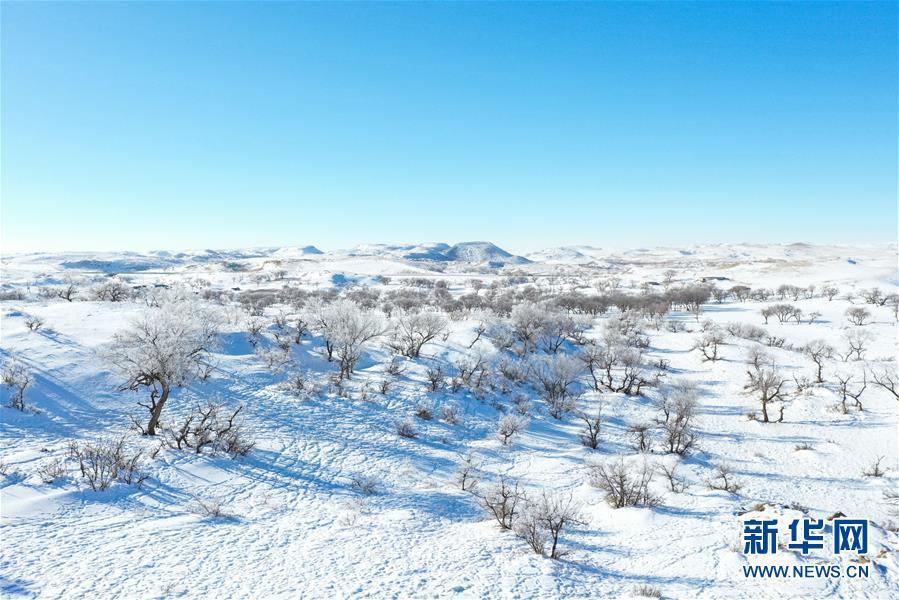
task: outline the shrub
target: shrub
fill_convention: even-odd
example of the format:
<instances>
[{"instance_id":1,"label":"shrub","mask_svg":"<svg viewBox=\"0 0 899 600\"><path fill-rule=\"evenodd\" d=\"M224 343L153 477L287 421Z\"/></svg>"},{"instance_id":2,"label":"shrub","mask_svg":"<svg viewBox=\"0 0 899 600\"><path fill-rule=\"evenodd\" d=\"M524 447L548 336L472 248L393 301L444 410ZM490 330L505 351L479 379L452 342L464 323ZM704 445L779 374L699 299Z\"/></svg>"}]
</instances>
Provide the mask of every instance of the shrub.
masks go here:
<instances>
[{"instance_id":1,"label":"shrub","mask_svg":"<svg viewBox=\"0 0 899 600\"><path fill-rule=\"evenodd\" d=\"M497 435L503 445L508 445L513 437L522 431L526 427L527 421L522 417L517 415L507 414L499 418Z\"/></svg>"},{"instance_id":2,"label":"shrub","mask_svg":"<svg viewBox=\"0 0 899 600\"><path fill-rule=\"evenodd\" d=\"M410 419L405 419L401 420L396 420L394 424L396 433L402 437L409 438L416 438L418 434L414 425Z\"/></svg>"},{"instance_id":3,"label":"shrub","mask_svg":"<svg viewBox=\"0 0 899 600\"><path fill-rule=\"evenodd\" d=\"M24 411L26 407L24 398L26 390L33 382L33 376L23 364L15 360L7 362L0 374L0 382L8 387L10 392L9 399L9 405L17 410Z\"/></svg>"},{"instance_id":4,"label":"shrub","mask_svg":"<svg viewBox=\"0 0 899 600\"><path fill-rule=\"evenodd\" d=\"M641 468L629 467L625 463L622 457L616 461L603 464L595 464L590 467L590 484L606 493L605 499L614 508L642 505L647 506L655 506L659 499L650 492L649 485L652 479L652 470L645 462Z\"/></svg>"},{"instance_id":5,"label":"shrub","mask_svg":"<svg viewBox=\"0 0 899 600\"><path fill-rule=\"evenodd\" d=\"M134 484L139 487L147 477L140 469L141 452L129 455L125 447L125 437L115 440L103 440L83 442L72 442L69 449L70 455L78 461L81 476L85 479L94 491L103 491L107 489L117 480L129 484Z\"/></svg>"},{"instance_id":6,"label":"shrub","mask_svg":"<svg viewBox=\"0 0 899 600\"><path fill-rule=\"evenodd\" d=\"M515 531L518 536L525 540L534 552L542 556L546 555L547 545L549 550L548 556L552 559L558 559L567 553L559 546L559 539L564 529L571 525L581 523L578 506L574 504L570 495L566 497L550 494L544 491L535 501L526 501L524 511L515 526Z\"/></svg>"},{"instance_id":7,"label":"shrub","mask_svg":"<svg viewBox=\"0 0 899 600\"><path fill-rule=\"evenodd\" d=\"M734 479L731 468L728 465L720 464L715 466L715 476L707 481L708 489L723 491L733 494L737 493L741 487Z\"/></svg>"},{"instance_id":8,"label":"shrub","mask_svg":"<svg viewBox=\"0 0 899 600\"><path fill-rule=\"evenodd\" d=\"M459 405L453 402L442 404L441 409L441 420L448 424L455 424L459 422Z\"/></svg>"},{"instance_id":9,"label":"shrub","mask_svg":"<svg viewBox=\"0 0 899 600\"><path fill-rule=\"evenodd\" d=\"M517 481L513 481L503 474L497 484L490 489L481 499L483 506L494 517L501 529L511 530L515 524L518 514L519 504L524 498Z\"/></svg>"}]
</instances>

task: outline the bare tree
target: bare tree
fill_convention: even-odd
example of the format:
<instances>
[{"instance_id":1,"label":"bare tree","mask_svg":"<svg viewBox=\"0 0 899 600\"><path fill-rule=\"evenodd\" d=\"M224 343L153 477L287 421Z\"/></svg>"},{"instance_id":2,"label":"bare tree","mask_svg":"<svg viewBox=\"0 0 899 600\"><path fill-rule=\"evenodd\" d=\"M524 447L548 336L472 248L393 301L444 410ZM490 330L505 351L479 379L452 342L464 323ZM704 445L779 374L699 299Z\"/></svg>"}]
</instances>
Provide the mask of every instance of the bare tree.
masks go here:
<instances>
[{"instance_id":1,"label":"bare tree","mask_svg":"<svg viewBox=\"0 0 899 600\"><path fill-rule=\"evenodd\" d=\"M888 391L899 401L899 390L896 389L899 387L899 377L894 366L891 368L883 369L882 371L872 370L872 374L875 384Z\"/></svg>"},{"instance_id":2,"label":"bare tree","mask_svg":"<svg viewBox=\"0 0 899 600\"><path fill-rule=\"evenodd\" d=\"M839 288L831 285L822 287L822 294L829 300L827 301L832 301L839 293Z\"/></svg>"},{"instance_id":3,"label":"bare tree","mask_svg":"<svg viewBox=\"0 0 899 600\"><path fill-rule=\"evenodd\" d=\"M74 298L78 293L78 290L74 283L68 283L62 287L61 287L56 290L56 295L60 298L65 300L69 302L73 302Z\"/></svg>"},{"instance_id":4,"label":"bare tree","mask_svg":"<svg viewBox=\"0 0 899 600\"><path fill-rule=\"evenodd\" d=\"M579 506L574 502L571 495L564 496L548 493L544 490L536 500L526 502L524 512L515 527L516 534L527 542L530 547L538 554L545 555L548 545L549 549L548 557L552 559L559 559L566 553L559 545L560 536L565 528L573 525L582 523Z\"/></svg>"},{"instance_id":5,"label":"bare tree","mask_svg":"<svg viewBox=\"0 0 899 600\"><path fill-rule=\"evenodd\" d=\"M696 343L695 348L699 350L706 361L717 361L719 358L719 348L724 342L724 336L720 330L713 329L702 334Z\"/></svg>"},{"instance_id":6,"label":"bare tree","mask_svg":"<svg viewBox=\"0 0 899 600\"><path fill-rule=\"evenodd\" d=\"M649 485L652 479L652 470L647 463L643 463L642 469L632 468L625 465L623 458L619 457L616 462L595 464L590 466L590 484L606 492L606 500L614 508L619 508L638 505L653 506L658 503L658 499L649 491Z\"/></svg>"},{"instance_id":7,"label":"bare tree","mask_svg":"<svg viewBox=\"0 0 899 600\"><path fill-rule=\"evenodd\" d=\"M597 408L596 412L591 414L584 412L579 413L580 420L584 422L585 426L579 435L579 438L582 445L595 450L599 447L602 422L602 411L603 407L601 403Z\"/></svg>"},{"instance_id":8,"label":"bare tree","mask_svg":"<svg viewBox=\"0 0 899 600\"><path fill-rule=\"evenodd\" d=\"M747 372L749 380L743 387L749 392L758 394L762 409L763 418L763 422L769 423L768 405L773 402L777 401L784 402L784 392L783 388L786 382L785 378L781 374L775 367L771 366L748 371ZM784 413L781 410L781 419Z\"/></svg>"},{"instance_id":9,"label":"bare tree","mask_svg":"<svg viewBox=\"0 0 899 600\"><path fill-rule=\"evenodd\" d=\"M520 509L519 505L524 499L524 494L520 491L518 482L510 479L506 475L501 475L497 484L492 487L484 496L480 497L481 502L503 530L511 530L514 526Z\"/></svg>"},{"instance_id":10,"label":"bare tree","mask_svg":"<svg viewBox=\"0 0 899 600\"><path fill-rule=\"evenodd\" d=\"M823 369L827 360L833 357L834 353L834 348L821 339L816 339L807 343L802 349L803 353L807 355L816 365L816 383L823 383Z\"/></svg>"},{"instance_id":11,"label":"bare tree","mask_svg":"<svg viewBox=\"0 0 899 600\"><path fill-rule=\"evenodd\" d=\"M439 314L427 311L404 311L395 317L393 336L389 344L393 349L407 357L414 358L419 357L423 346L434 339L446 329L446 320Z\"/></svg>"},{"instance_id":12,"label":"bare tree","mask_svg":"<svg viewBox=\"0 0 899 600\"><path fill-rule=\"evenodd\" d=\"M843 355L844 362L854 358L854 360L863 360L864 355L867 350L867 346L872 337L868 331L857 329L850 329L844 334L844 338L848 347L847 353Z\"/></svg>"},{"instance_id":13,"label":"bare tree","mask_svg":"<svg viewBox=\"0 0 899 600\"><path fill-rule=\"evenodd\" d=\"M29 331L37 331L41 329L45 323L44 319L38 316L26 314L24 317L24 322Z\"/></svg>"},{"instance_id":14,"label":"bare tree","mask_svg":"<svg viewBox=\"0 0 899 600\"><path fill-rule=\"evenodd\" d=\"M189 303L175 303L150 310L132 323L127 330L117 333L113 342L105 351L106 359L125 380L120 389L137 391L142 388L149 390L150 396L148 403L138 403L149 411L151 417L143 431L146 435L155 435L162 411L173 387L180 387L197 378L208 376L211 354L217 337L217 325L208 313Z\"/></svg>"},{"instance_id":15,"label":"bare tree","mask_svg":"<svg viewBox=\"0 0 899 600\"><path fill-rule=\"evenodd\" d=\"M478 475L479 465L472 453L468 453L462 460L456 478L457 483L463 491L473 492L479 481Z\"/></svg>"},{"instance_id":16,"label":"bare tree","mask_svg":"<svg viewBox=\"0 0 899 600\"><path fill-rule=\"evenodd\" d=\"M350 379L355 367L368 344L383 333L384 329L380 316L375 311L361 308L351 300L338 300L321 308L317 313L317 324L326 342L326 351L330 357L336 357L338 361L340 379Z\"/></svg>"},{"instance_id":17,"label":"bare tree","mask_svg":"<svg viewBox=\"0 0 899 600\"><path fill-rule=\"evenodd\" d=\"M690 486L684 478L677 475L677 463L668 466L663 463L656 466L660 473L664 476L668 483L670 491L677 493L682 493Z\"/></svg>"},{"instance_id":18,"label":"bare tree","mask_svg":"<svg viewBox=\"0 0 899 600\"><path fill-rule=\"evenodd\" d=\"M656 420L662 431L664 448L669 452L685 456L696 443L697 435L693 425L697 407L697 394L695 386L689 383L679 383L661 390L657 405L662 415Z\"/></svg>"},{"instance_id":19,"label":"bare tree","mask_svg":"<svg viewBox=\"0 0 899 600\"><path fill-rule=\"evenodd\" d=\"M530 364L533 381L542 399L547 403L551 415L556 418L560 418L564 413L574 409L576 397L574 387L583 371L583 365L576 359L568 355L559 354L553 355L536 357Z\"/></svg>"},{"instance_id":20,"label":"bare tree","mask_svg":"<svg viewBox=\"0 0 899 600\"><path fill-rule=\"evenodd\" d=\"M735 494L738 492L741 486L735 481L732 470L729 465L723 464L715 465L715 476L707 481L708 487L713 490L727 491L728 493Z\"/></svg>"},{"instance_id":21,"label":"bare tree","mask_svg":"<svg viewBox=\"0 0 899 600\"><path fill-rule=\"evenodd\" d=\"M847 320L852 324L856 326L864 326L871 317L871 312L862 307L850 307L845 312Z\"/></svg>"},{"instance_id":22,"label":"bare tree","mask_svg":"<svg viewBox=\"0 0 899 600\"><path fill-rule=\"evenodd\" d=\"M860 399L867 386L867 379L866 374L863 370L863 375L861 387L854 390L849 388L854 376L850 374L845 374L837 373L835 376L838 382L838 389L841 399L841 409L844 414L848 414L847 399L852 398L855 402L856 407L860 410L864 410L863 409Z\"/></svg>"},{"instance_id":23,"label":"bare tree","mask_svg":"<svg viewBox=\"0 0 899 600\"><path fill-rule=\"evenodd\" d=\"M22 411L26 409L25 400L25 395L26 389L33 383L33 376L29 370L21 363L15 360L11 360L4 365L0 378L0 382L9 388L9 403L10 407Z\"/></svg>"},{"instance_id":24,"label":"bare tree","mask_svg":"<svg viewBox=\"0 0 899 600\"><path fill-rule=\"evenodd\" d=\"M499 419L498 426L497 435L503 445L508 445L512 437L524 430L527 424L526 420L518 415L506 414Z\"/></svg>"},{"instance_id":25,"label":"bare tree","mask_svg":"<svg viewBox=\"0 0 899 600\"><path fill-rule=\"evenodd\" d=\"M475 329L475 337L468 347L470 349L478 342L487 331L488 327L486 323L480 320Z\"/></svg>"},{"instance_id":26,"label":"bare tree","mask_svg":"<svg viewBox=\"0 0 899 600\"><path fill-rule=\"evenodd\" d=\"M520 354L525 355L535 348L538 336L543 328L545 321L545 310L536 304L531 302L525 302L514 306L511 311L510 322L511 327L517 339L521 344Z\"/></svg>"}]
</instances>

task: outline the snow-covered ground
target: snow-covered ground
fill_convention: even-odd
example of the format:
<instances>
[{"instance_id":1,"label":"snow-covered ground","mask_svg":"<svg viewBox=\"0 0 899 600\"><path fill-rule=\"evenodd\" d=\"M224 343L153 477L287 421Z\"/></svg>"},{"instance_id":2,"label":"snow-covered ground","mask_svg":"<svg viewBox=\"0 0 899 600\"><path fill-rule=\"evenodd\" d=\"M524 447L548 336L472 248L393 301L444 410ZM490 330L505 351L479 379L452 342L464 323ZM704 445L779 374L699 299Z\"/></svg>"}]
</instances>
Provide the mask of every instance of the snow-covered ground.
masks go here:
<instances>
[{"instance_id":1,"label":"snow-covered ground","mask_svg":"<svg viewBox=\"0 0 899 600\"><path fill-rule=\"evenodd\" d=\"M0 588L4 597L133 598L202 597L294 598L375 597L550 598L631 597L658 592L664 597L899 597L899 508L889 495L898 491L897 430L899 402L871 378L895 368L897 328L892 305L866 304L862 292L875 287L896 294L897 246L728 245L630 250L584 247L556 248L518 258L487 243L465 245L371 246L325 253L311 247L192 253L19 255L2 258L2 359L19 361L33 376L23 412L7 406L8 385L0 409ZM273 349L274 317L304 313L300 304L266 305L262 316L249 316L239 301L249 292L294 289L350 295L366 286L382 295L409 288L432 296L440 279L452 299L506 290L549 301L561 293L610 294L613 287L634 295L703 282L730 287L816 286L810 297L708 301L699 316L678 309L644 325L646 371L663 360L662 385L635 396L593 389L584 371L577 409L554 419L530 383L504 381L475 391L469 386L427 391L427 369L439 366L448 381L464 359L479 355L490 365L515 356L475 332L479 324L503 321L486 308L453 310L443 333L424 345L419 358L402 358L403 373L385 374L392 357L388 333L368 344L351 380L337 385L315 328L289 349L289 364L274 372L254 349L247 320L264 319L259 345ZM118 391L123 381L104 356L113 336L149 311L147 296L171 294L182 287L221 321L212 377L174 390L162 417L171 426L198 404L212 399L240 412L257 445L245 456L174 449L134 430L129 415L145 421L145 391ZM479 500L503 474L517 481L532 499L544 489L579 505L579 521L560 535L567 554L557 561L535 554L518 535L500 529ZM807 557L784 547L773 557L752 557L742 553L743 518L779 518L782 540L789 520L804 515L826 519L837 513L870 520L868 555L834 555L828 547ZM698 391L697 446L685 456L664 453L657 435L647 453L634 449L632 427L658 419L657 396L674 382L694 382ZM676 465L689 487L676 494L658 473L649 484L659 504L613 509L589 479L590 465L620 457L632 465ZM123 436L132 451L142 450L143 485L116 483L107 491L91 491L70 455L69 442ZM748 349L762 347L786 378L783 422L763 423L746 415L761 410L756 395L746 391ZM746 578L741 567L748 564L870 565L867 578ZM502 414L516 414L512 399L523 393L531 402L525 429L504 446L495 433ZM594 451L578 442L583 423L576 412L592 413L603 403L600 446ZM815 364L800 349L811 340L825 340L836 352L823 366L824 384L815 384ZM853 375L851 390L868 381L859 407L840 411L836 376ZM90 290L114 278L140 297L116 303L93 299ZM726 328L735 323L751 323L784 342L781 348L736 337ZM800 322L763 321L760 310L777 303L790 303L804 312ZM717 325L724 334L718 361L704 360L695 342ZM736 493L709 489L717 465L729 465L740 488ZM847 332L862 330L867 336L864 360L844 360ZM461 490L456 477L468 454L478 466L476 494ZM618 311L592 316L585 337L599 340ZM305 373L312 391L295 394L284 383L295 373ZM870 323L851 326L844 313L854 306L870 311ZM72 283L78 291L71 302L41 292ZM46 466L58 460L66 472L47 484ZM437 415L428 421L413 414L421 403L431 403ZM457 424L438 417L445 404L459 407ZM880 478L863 475L879 456L887 473ZM395 423L409 419L417 437L398 436ZM580 345L566 339L560 352L577 356ZM25 325L35 315L45 322L36 332ZM826 285L840 289L831 301L821 293ZM220 504L221 517L200 507Z\"/></svg>"}]
</instances>

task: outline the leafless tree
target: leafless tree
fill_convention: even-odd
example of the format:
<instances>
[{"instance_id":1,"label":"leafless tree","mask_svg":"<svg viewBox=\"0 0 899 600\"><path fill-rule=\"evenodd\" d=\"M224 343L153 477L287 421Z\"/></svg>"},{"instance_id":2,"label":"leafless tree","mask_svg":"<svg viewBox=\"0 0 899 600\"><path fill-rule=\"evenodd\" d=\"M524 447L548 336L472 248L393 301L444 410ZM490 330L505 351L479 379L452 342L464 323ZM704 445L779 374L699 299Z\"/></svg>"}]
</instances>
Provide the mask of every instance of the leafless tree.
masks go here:
<instances>
[{"instance_id":1,"label":"leafless tree","mask_svg":"<svg viewBox=\"0 0 899 600\"><path fill-rule=\"evenodd\" d=\"M839 288L831 285L822 287L822 294L829 300L827 301L832 301L839 293Z\"/></svg>"},{"instance_id":2,"label":"leafless tree","mask_svg":"<svg viewBox=\"0 0 899 600\"><path fill-rule=\"evenodd\" d=\"M697 439L697 434L693 425L697 407L697 394L695 386L686 382L672 385L661 390L657 403L661 416L656 420L662 431L664 448L669 452L685 456L695 444Z\"/></svg>"},{"instance_id":3,"label":"leafless tree","mask_svg":"<svg viewBox=\"0 0 899 600\"><path fill-rule=\"evenodd\" d=\"M603 407L601 403L594 413L580 412L579 416L585 427L578 436L582 445L595 450L599 447L602 422L602 411Z\"/></svg>"},{"instance_id":4,"label":"leafless tree","mask_svg":"<svg viewBox=\"0 0 899 600\"><path fill-rule=\"evenodd\" d=\"M735 481L732 470L729 465L723 464L715 465L715 473L713 477L707 481L708 487L713 490L727 491L728 493L735 494L738 492L741 486Z\"/></svg>"},{"instance_id":5,"label":"leafless tree","mask_svg":"<svg viewBox=\"0 0 899 600\"><path fill-rule=\"evenodd\" d=\"M848 347L848 351L843 356L844 362L851 359L856 360L863 360L864 355L867 350L867 346L872 337L868 331L857 329L850 329L844 334L844 338Z\"/></svg>"},{"instance_id":6,"label":"leafless tree","mask_svg":"<svg viewBox=\"0 0 899 600\"><path fill-rule=\"evenodd\" d=\"M36 315L25 314L24 317L24 322L27 328L31 331L37 331L41 329L45 323L44 319Z\"/></svg>"},{"instance_id":7,"label":"leafless tree","mask_svg":"<svg viewBox=\"0 0 899 600\"><path fill-rule=\"evenodd\" d=\"M445 382L445 378L443 370L440 365L435 365L427 368L426 373L428 391L433 392L439 391L443 386Z\"/></svg>"},{"instance_id":8,"label":"leafless tree","mask_svg":"<svg viewBox=\"0 0 899 600\"><path fill-rule=\"evenodd\" d=\"M615 461L590 465L590 483L606 493L606 501L614 508L619 508L638 505L651 506L658 504L658 498L650 492L649 485L652 479L652 470L648 464L644 462L641 468L633 468L626 465L624 459L620 457Z\"/></svg>"},{"instance_id":9,"label":"leafless tree","mask_svg":"<svg viewBox=\"0 0 899 600\"><path fill-rule=\"evenodd\" d=\"M404 311L394 317L394 327L393 336L389 344L393 349L407 357L414 358L419 357L423 346L441 334L446 329L446 320L439 314L428 311Z\"/></svg>"},{"instance_id":10,"label":"leafless tree","mask_svg":"<svg viewBox=\"0 0 899 600\"><path fill-rule=\"evenodd\" d=\"M510 324L516 338L521 344L520 354L525 355L535 348L537 341L539 335L544 326L545 320L545 310L536 304L531 302L525 302L514 306L511 311Z\"/></svg>"},{"instance_id":11,"label":"leafless tree","mask_svg":"<svg viewBox=\"0 0 899 600\"><path fill-rule=\"evenodd\" d=\"M720 330L713 329L701 335L695 344L695 348L699 350L706 361L717 361L719 358L719 348L724 342L724 336Z\"/></svg>"},{"instance_id":12,"label":"leafless tree","mask_svg":"<svg viewBox=\"0 0 899 600\"><path fill-rule=\"evenodd\" d=\"M841 399L841 409L844 414L848 414L847 399L852 398L855 402L856 407L860 410L864 410L860 399L867 386L867 382L866 371L863 372L861 387L854 389L849 388L854 376L850 374L838 373L835 376L838 383L838 389Z\"/></svg>"},{"instance_id":13,"label":"leafless tree","mask_svg":"<svg viewBox=\"0 0 899 600\"><path fill-rule=\"evenodd\" d=\"M511 479L504 475L501 475L497 484L490 488L480 499L483 505L498 523L501 529L510 530L514 527L520 508L519 504L525 499L523 493L519 488L518 482Z\"/></svg>"},{"instance_id":14,"label":"leafless tree","mask_svg":"<svg viewBox=\"0 0 899 600\"><path fill-rule=\"evenodd\" d=\"M770 366L747 371L748 378L748 382L744 385L744 389L751 393L757 393L761 404L763 418L763 422L769 423L768 405L773 402L777 401L784 402L784 386L786 381L780 372L776 367Z\"/></svg>"},{"instance_id":15,"label":"leafless tree","mask_svg":"<svg viewBox=\"0 0 899 600\"><path fill-rule=\"evenodd\" d=\"M470 349L478 342L487 331L488 327L486 323L480 320L475 329L475 337L468 347Z\"/></svg>"},{"instance_id":16,"label":"leafless tree","mask_svg":"<svg viewBox=\"0 0 899 600\"><path fill-rule=\"evenodd\" d=\"M823 369L827 360L832 358L834 354L834 348L823 340L815 339L807 343L802 349L803 353L807 355L816 365L816 383L823 383Z\"/></svg>"},{"instance_id":17,"label":"leafless tree","mask_svg":"<svg viewBox=\"0 0 899 600\"><path fill-rule=\"evenodd\" d=\"M563 530L573 525L582 523L579 506L574 502L571 495L564 496L548 493L544 490L536 499L526 501L524 510L521 517L515 527L516 534L527 542L534 552L545 556L548 548L549 559L560 559L566 552L558 545Z\"/></svg>"},{"instance_id":18,"label":"leafless tree","mask_svg":"<svg viewBox=\"0 0 899 600\"><path fill-rule=\"evenodd\" d=\"M121 302L126 300L131 296L131 291L126 284L121 281L115 279L111 279L100 284L93 289L93 295L98 300L112 302Z\"/></svg>"},{"instance_id":19,"label":"leafless tree","mask_svg":"<svg viewBox=\"0 0 899 600\"><path fill-rule=\"evenodd\" d=\"M197 378L208 376L208 371L217 334L217 324L207 312L192 304L186 303L176 303L149 310L127 329L116 334L113 342L105 351L106 359L125 380L120 389L137 391L142 388L149 390L150 396L148 403L138 403L149 411L151 417L143 431L146 435L155 435L162 411L173 387L182 386Z\"/></svg>"},{"instance_id":20,"label":"leafless tree","mask_svg":"<svg viewBox=\"0 0 899 600\"><path fill-rule=\"evenodd\" d=\"M10 407L22 411L26 409L25 400L25 393L27 389L33 382L33 376L29 370L21 363L15 360L10 360L4 366L0 375L0 382L9 388L9 403Z\"/></svg>"},{"instance_id":21,"label":"leafless tree","mask_svg":"<svg viewBox=\"0 0 899 600\"><path fill-rule=\"evenodd\" d=\"M663 475L668 482L669 490L675 493L682 493L690 486L684 478L677 475L677 462L669 466L662 463L657 466L658 471Z\"/></svg>"},{"instance_id":22,"label":"leafless tree","mask_svg":"<svg viewBox=\"0 0 899 600\"><path fill-rule=\"evenodd\" d=\"M540 356L533 359L530 365L530 370L534 384L543 400L547 403L551 415L556 418L560 418L564 413L574 409L576 397L574 387L583 371L583 365L576 359L568 355L560 354L558 355Z\"/></svg>"},{"instance_id":23,"label":"leafless tree","mask_svg":"<svg viewBox=\"0 0 899 600\"><path fill-rule=\"evenodd\" d=\"M850 307L845 312L845 314L850 323L856 326L864 326L871 317L871 312L862 307Z\"/></svg>"},{"instance_id":24,"label":"leafless tree","mask_svg":"<svg viewBox=\"0 0 899 600\"><path fill-rule=\"evenodd\" d=\"M871 369L875 384L888 391L899 401L899 390L896 389L899 387L899 377L894 367L881 370L880 371Z\"/></svg>"},{"instance_id":25,"label":"leafless tree","mask_svg":"<svg viewBox=\"0 0 899 600\"><path fill-rule=\"evenodd\" d=\"M326 350L329 356L338 358L339 370L340 379L350 378L367 345L385 331L380 317L375 311L361 308L351 300L336 300L317 311L317 324L326 342Z\"/></svg>"},{"instance_id":26,"label":"leafless tree","mask_svg":"<svg viewBox=\"0 0 899 600\"><path fill-rule=\"evenodd\" d=\"M69 302L73 302L74 298L78 293L78 290L74 283L68 283L61 287L56 290L56 295L60 298L65 300Z\"/></svg>"},{"instance_id":27,"label":"leafless tree","mask_svg":"<svg viewBox=\"0 0 899 600\"><path fill-rule=\"evenodd\" d=\"M479 465L473 454L469 453L462 459L456 478L456 482L463 491L473 492L479 481L478 473Z\"/></svg>"},{"instance_id":28,"label":"leafless tree","mask_svg":"<svg viewBox=\"0 0 899 600\"><path fill-rule=\"evenodd\" d=\"M521 416L511 414L507 414L500 417L498 424L497 435L503 445L508 445L514 436L524 430L528 422Z\"/></svg>"}]
</instances>

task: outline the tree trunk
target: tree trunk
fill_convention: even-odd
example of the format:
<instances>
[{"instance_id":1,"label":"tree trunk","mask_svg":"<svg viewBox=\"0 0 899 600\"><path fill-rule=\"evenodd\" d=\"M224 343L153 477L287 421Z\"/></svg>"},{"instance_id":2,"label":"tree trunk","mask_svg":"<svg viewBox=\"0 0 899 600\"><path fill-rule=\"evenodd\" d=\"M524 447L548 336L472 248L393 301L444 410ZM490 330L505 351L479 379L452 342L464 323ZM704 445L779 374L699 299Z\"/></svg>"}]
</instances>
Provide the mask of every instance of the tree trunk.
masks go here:
<instances>
[{"instance_id":1,"label":"tree trunk","mask_svg":"<svg viewBox=\"0 0 899 600\"><path fill-rule=\"evenodd\" d=\"M166 383L161 383L162 392L160 398L153 406L151 410L151 417L146 430L147 435L156 435L156 428L157 428L162 410L170 392L170 386Z\"/></svg>"}]
</instances>

